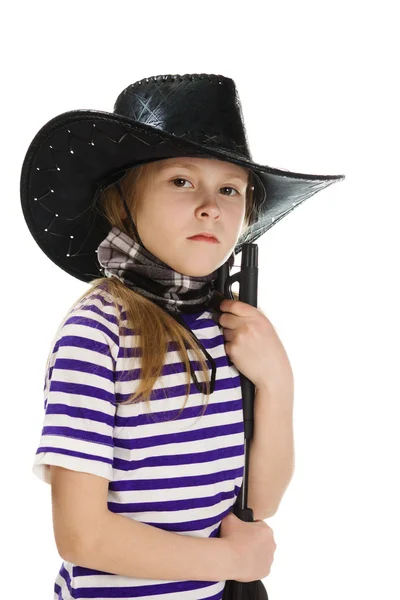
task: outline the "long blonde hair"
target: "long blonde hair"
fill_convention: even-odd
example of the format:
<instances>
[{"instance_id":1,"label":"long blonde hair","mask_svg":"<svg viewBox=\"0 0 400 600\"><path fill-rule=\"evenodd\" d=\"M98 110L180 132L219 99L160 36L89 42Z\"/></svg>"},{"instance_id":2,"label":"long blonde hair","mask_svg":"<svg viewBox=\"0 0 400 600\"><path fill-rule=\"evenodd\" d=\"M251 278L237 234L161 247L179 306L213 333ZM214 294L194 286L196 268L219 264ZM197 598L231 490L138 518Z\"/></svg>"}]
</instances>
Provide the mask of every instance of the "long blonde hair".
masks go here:
<instances>
[{"instance_id":1,"label":"long blonde hair","mask_svg":"<svg viewBox=\"0 0 400 600\"><path fill-rule=\"evenodd\" d=\"M210 393L209 371L202 350L187 330L164 310L114 277L100 277L91 281L89 289L75 301L79 302L95 290L105 298L114 304L119 320L119 330L121 335L121 314L118 304L120 302L126 313L127 327L133 330L136 334L140 331L142 352L141 373L138 389L120 404L131 404L144 401L149 403L151 390L160 376L164 364L168 338L175 341L187 374L187 393L184 404L176 419L181 414L189 398L191 375L187 348L191 349L196 355L201 366L206 384L207 395L202 416L208 404ZM110 227L115 226L137 241L129 219L122 216L121 209L122 201L115 185L111 185L102 191L98 199L98 208L110 223ZM119 182L135 224L136 199L142 188L157 166L151 162L130 168ZM249 170L246 192L246 205L243 230L253 223L254 216L253 206L254 190L253 173ZM238 294L233 292L234 297L238 300Z\"/></svg>"}]
</instances>

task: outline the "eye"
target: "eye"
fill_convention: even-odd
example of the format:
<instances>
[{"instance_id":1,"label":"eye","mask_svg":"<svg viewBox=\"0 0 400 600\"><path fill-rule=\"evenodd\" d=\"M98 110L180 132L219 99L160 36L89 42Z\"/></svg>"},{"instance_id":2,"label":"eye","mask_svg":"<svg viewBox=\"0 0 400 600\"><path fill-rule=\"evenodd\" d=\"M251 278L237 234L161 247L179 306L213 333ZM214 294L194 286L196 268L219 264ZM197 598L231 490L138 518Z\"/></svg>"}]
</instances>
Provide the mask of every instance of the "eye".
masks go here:
<instances>
[{"instance_id":1,"label":"eye","mask_svg":"<svg viewBox=\"0 0 400 600\"><path fill-rule=\"evenodd\" d=\"M240 193L234 188L230 186L225 186L219 189L223 190L221 189L228 190L233 190L237 193L235 194L240 196ZM186 182L190 183L187 179L183 178L176 178L171 181L174 183L178 181L181 182ZM225 195L232 196L232 194L223 194ZM176 186L179 187L185 187L183 186Z\"/></svg>"},{"instance_id":2,"label":"eye","mask_svg":"<svg viewBox=\"0 0 400 600\"><path fill-rule=\"evenodd\" d=\"M239 195L241 194L234 188L229 186L225 186L220 189L227 189L234 190L238 196ZM230 196L232 195L230 194L226 194Z\"/></svg>"},{"instance_id":3,"label":"eye","mask_svg":"<svg viewBox=\"0 0 400 600\"><path fill-rule=\"evenodd\" d=\"M184 181L188 182L188 180L183 178L176 178L172 180L173 182L180 181ZM184 187L182 186L177 186L180 187Z\"/></svg>"}]
</instances>

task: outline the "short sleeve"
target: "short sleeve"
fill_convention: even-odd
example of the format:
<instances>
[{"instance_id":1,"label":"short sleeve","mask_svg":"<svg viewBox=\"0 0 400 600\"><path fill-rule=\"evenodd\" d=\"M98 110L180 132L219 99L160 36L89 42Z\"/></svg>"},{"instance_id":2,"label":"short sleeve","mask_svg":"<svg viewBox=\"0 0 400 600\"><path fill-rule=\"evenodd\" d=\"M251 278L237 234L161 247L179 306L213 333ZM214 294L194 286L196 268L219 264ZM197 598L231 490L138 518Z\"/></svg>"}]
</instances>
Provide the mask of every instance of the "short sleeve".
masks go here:
<instances>
[{"instance_id":1,"label":"short sleeve","mask_svg":"<svg viewBox=\"0 0 400 600\"><path fill-rule=\"evenodd\" d=\"M114 427L116 408L115 381L115 369L119 346L118 329L115 313L99 299L86 300L85 304L71 310L52 342L53 347L48 358L44 389L44 416L41 434L32 469L34 474L40 479L50 484L50 475L48 465L56 465L73 470L91 473L113 481Z\"/></svg>"}]
</instances>

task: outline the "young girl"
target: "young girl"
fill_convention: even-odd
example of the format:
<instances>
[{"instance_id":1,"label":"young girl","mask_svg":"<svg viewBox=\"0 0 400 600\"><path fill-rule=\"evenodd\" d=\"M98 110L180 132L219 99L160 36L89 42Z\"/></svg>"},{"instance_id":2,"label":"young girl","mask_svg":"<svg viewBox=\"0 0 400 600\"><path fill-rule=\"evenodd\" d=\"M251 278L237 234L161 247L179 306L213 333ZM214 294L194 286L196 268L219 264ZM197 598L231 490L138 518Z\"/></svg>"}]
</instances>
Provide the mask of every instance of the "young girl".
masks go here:
<instances>
[{"instance_id":1,"label":"young girl","mask_svg":"<svg viewBox=\"0 0 400 600\"><path fill-rule=\"evenodd\" d=\"M271 529L255 514L256 523L244 523L230 513L242 486L244 463L244 433L239 370L227 355L220 311L221 296L214 287L219 268L228 261L230 268L243 243L253 242L297 204L343 176L303 175L256 164L251 160L238 96L233 80L219 75L156 76L132 84L119 95L112 114L98 111L70 111L50 120L36 135L27 152L21 173L21 201L28 227L43 251L61 268L92 286L69 308L52 341L45 371L43 426L32 472L51 486L54 533L58 550L63 561L54 583L54 599L93 598L144 598L221 599L226 579L252 581L268 574L275 545ZM208 242L201 234L215 236Z\"/></svg>"}]
</instances>

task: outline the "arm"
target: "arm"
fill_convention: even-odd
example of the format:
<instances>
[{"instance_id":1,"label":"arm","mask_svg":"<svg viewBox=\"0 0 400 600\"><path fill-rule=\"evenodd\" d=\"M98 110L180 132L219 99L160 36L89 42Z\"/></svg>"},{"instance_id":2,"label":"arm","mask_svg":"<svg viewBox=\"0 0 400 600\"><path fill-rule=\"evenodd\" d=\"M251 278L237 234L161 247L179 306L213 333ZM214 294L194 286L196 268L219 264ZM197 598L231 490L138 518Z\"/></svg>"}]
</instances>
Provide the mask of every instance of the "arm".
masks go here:
<instances>
[{"instance_id":1,"label":"arm","mask_svg":"<svg viewBox=\"0 0 400 600\"><path fill-rule=\"evenodd\" d=\"M250 447L250 456L248 490L248 506L253 509L255 519L267 519L275 514L292 477L294 470L293 406L293 387L284 392L272 391L265 388L256 388L254 406L254 433Z\"/></svg>"},{"instance_id":2,"label":"arm","mask_svg":"<svg viewBox=\"0 0 400 600\"><path fill-rule=\"evenodd\" d=\"M108 510L103 521L99 521L97 537L90 544L80 541L73 550L62 557L68 561L89 568L129 577L160 580L179 580L220 581L234 578L235 568L233 551L223 538L201 538L170 532L112 512Z\"/></svg>"}]
</instances>

